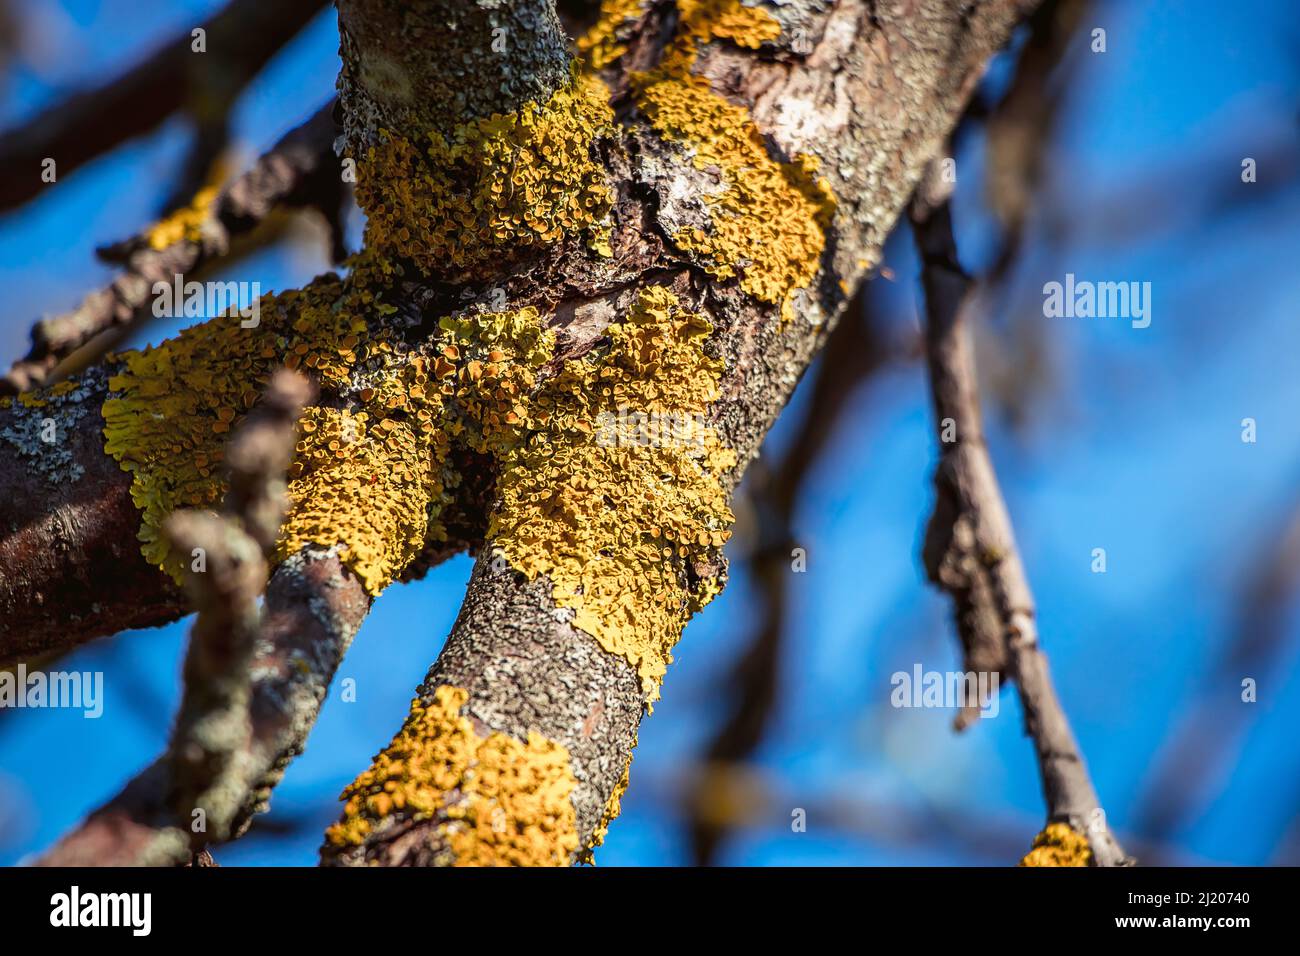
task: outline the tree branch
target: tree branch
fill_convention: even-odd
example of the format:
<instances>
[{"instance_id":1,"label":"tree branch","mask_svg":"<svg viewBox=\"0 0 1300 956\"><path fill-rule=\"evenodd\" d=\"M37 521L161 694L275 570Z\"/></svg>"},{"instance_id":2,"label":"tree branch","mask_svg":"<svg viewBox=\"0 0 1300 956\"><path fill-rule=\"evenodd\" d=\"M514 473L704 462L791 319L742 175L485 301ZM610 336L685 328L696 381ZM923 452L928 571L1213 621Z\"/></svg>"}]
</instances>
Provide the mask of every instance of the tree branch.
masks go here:
<instances>
[{"instance_id":1,"label":"tree branch","mask_svg":"<svg viewBox=\"0 0 1300 956\"><path fill-rule=\"evenodd\" d=\"M15 363L0 383L0 395L16 394L84 369L151 315L155 282L171 285L178 274L193 280L202 268L227 255L233 241L252 232L277 208L312 207L323 213L335 232L334 255L340 256L339 217L344 191L332 144L339 133L333 118L335 105L331 101L304 124L284 136L246 172L232 181L210 201L198 203L186 218L174 217L138 236L102 251L103 257L123 263L127 269L106 288L89 294L75 310L36 323L31 332L32 346L27 356ZM74 362L66 361L78 350L97 339L97 347L87 350Z\"/></svg>"},{"instance_id":2,"label":"tree branch","mask_svg":"<svg viewBox=\"0 0 1300 956\"><path fill-rule=\"evenodd\" d=\"M570 78L567 41L551 0L504 0L494 3L466 3L457 0L339 0L342 67L338 85L344 109L348 142L357 156L374 141L380 128L422 138L431 129L447 134L467 119L513 112L529 101L544 101Z\"/></svg>"},{"instance_id":3,"label":"tree branch","mask_svg":"<svg viewBox=\"0 0 1300 956\"><path fill-rule=\"evenodd\" d=\"M972 284L958 263L948 204L949 187L932 174L919 190L910 212L922 266L927 315L926 350L941 458L935 477L937 501L925 538L923 557L931 581L951 595L967 671L1009 673L1016 682L1025 716L1026 730L1034 741L1050 823L1063 823L1086 837L1094 863L1107 867L1130 863L1109 829L1080 751L1053 686L1045 656L1039 644L1034 601L1017 548L1007 510L984 439L970 339L963 312ZM958 721L959 728L970 720L979 704L968 704Z\"/></svg>"},{"instance_id":4,"label":"tree branch","mask_svg":"<svg viewBox=\"0 0 1300 956\"><path fill-rule=\"evenodd\" d=\"M51 850L40 862L49 865L181 865L208 847L236 837L246 829L253 813L263 810L288 761L300 751L322 703L329 683L369 604L357 581L332 553L312 548L279 565L270 583L263 613L256 605L267 573L264 556L273 547L284 506L284 475L290 461L299 411L310 397L307 381L284 371L272 380L262 405L247 420L230 446L231 479L224 517L193 511L176 512L167 522L167 531L196 561L187 580L198 611L185 664L185 692L167 753Z\"/></svg>"},{"instance_id":5,"label":"tree branch","mask_svg":"<svg viewBox=\"0 0 1300 956\"><path fill-rule=\"evenodd\" d=\"M278 547L288 555L272 577L259 647L283 656L310 655L301 693L283 690L297 676L253 663L253 765L277 767L299 744L370 595L420 566L430 551L486 541L457 625L397 740L355 787L328 857L337 862L566 862L586 856L617 808L642 710L651 702L685 620L723 586L730 497L763 437L865 274L931 156L942 146L987 62L1030 2L923 0L904 9L855 0L760 5L656 4L609 25L573 72L555 48L552 7L543 1L463 6L344 0L341 100L367 221L367 247L344 279L330 274L268 301L259 332L210 321L148 352L113 360L113 454L132 470L152 561L175 564L155 535L167 508L215 499L219 484L207 470L263 378L279 364L313 369L322 398L306 415L293 477L294 506ZM149 774L51 855L174 859L154 844L189 845ZM594 426L624 405L634 414L689 412L699 440L603 446ZM428 42L450 22L479 41L502 28L535 27L508 68L474 50ZM96 367L80 380L19 399L88 410L107 395L107 369ZM464 87L456 108L436 116L438 84ZM330 613L322 586L356 613ZM19 528L46 513L35 499Z\"/></svg>"},{"instance_id":6,"label":"tree branch","mask_svg":"<svg viewBox=\"0 0 1300 956\"><path fill-rule=\"evenodd\" d=\"M708 409L709 423L738 464L717 478L728 496L860 278L879 260L881 244L930 156L941 146L992 52L1003 43L1023 5L923 2L904 12L849 0L830 10L804 3L767 7L754 17L782 15L772 48L743 34L740 42L705 42L711 25L693 20L666 31L643 26L663 21L644 12L613 25L611 36L641 65L663 63L663 44L677 41L675 64L690 53L691 74L746 108L758 135L782 158L815 153L837 202L817 280L784 322L781 297L763 299L743 286L715 280L680 251L668 252L689 226L707 235L711 214L698 197L718 188L640 113L627 116L621 132L629 148L610 147L609 165L637 187L619 195L611 244L615 260L602 277L569 263L568 288L609 290L608 270L632 266L623 244L637 242L644 265L628 287L581 296L579 305L557 310L557 371L591 353L594 344L615 333L636 287L659 287L712 326L709 351L723 362L718 398ZM328 835L322 861L335 864L560 863L585 858L618 808L642 711L656 693L633 657L614 652L576 622L572 606L557 602L551 576L518 574L488 532L492 550L479 558L460 616L402 731L349 791L343 819ZM724 565L719 555L687 562L673 556L646 570L691 591L721 585ZM609 88L646 96L628 77L616 47L603 46L599 62ZM480 772L464 777L466 752L471 762L508 760L512 770L485 790ZM555 510L563 515L570 492L579 503L598 490L571 491L569 475L555 475ZM642 528L636 515L624 515L629 543L657 535L653 511ZM628 612L642 629L655 609L636 605ZM499 527L505 505L499 499L492 514ZM657 387L671 389L672 371Z\"/></svg>"},{"instance_id":7,"label":"tree branch","mask_svg":"<svg viewBox=\"0 0 1300 956\"><path fill-rule=\"evenodd\" d=\"M191 31L172 39L148 59L104 87L83 91L20 127L5 131L0 142L0 212L32 199L46 186L41 177L43 160L55 159L58 175L65 176L91 160L134 137L148 132L177 110L196 107L203 99L206 86L221 85L224 99L242 87L324 6L323 0L283 0L272 5L259 0L235 0L203 24L209 53L191 53Z\"/></svg>"}]
</instances>

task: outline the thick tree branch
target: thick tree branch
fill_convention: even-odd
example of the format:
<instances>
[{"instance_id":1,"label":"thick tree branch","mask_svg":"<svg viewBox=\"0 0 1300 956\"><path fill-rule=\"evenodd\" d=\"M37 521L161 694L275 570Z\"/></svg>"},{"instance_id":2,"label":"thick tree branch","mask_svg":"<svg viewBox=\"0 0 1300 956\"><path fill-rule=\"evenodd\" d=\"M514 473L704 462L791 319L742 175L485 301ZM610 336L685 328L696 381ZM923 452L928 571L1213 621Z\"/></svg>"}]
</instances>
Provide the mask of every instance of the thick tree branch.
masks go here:
<instances>
[{"instance_id":1,"label":"thick tree branch","mask_svg":"<svg viewBox=\"0 0 1300 956\"><path fill-rule=\"evenodd\" d=\"M1046 657L1039 644L1034 601L1015 541L1010 520L985 443L969 333L963 318L971 283L959 265L947 201L950 188L933 175L921 187L910 211L921 261L927 320L926 349L941 458L935 477L937 501L925 538L924 561L932 581L951 595L968 671L1010 673L1018 688L1029 736L1034 740L1050 823L1063 823L1086 837L1095 863L1106 867L1130 862L1108 828L1082 756L1050 678ZM957 725L967 723L977 703L968 704Z\"/></svg>"},{"instance_id":2,"label":"thick tree branch","mask_svg":"<svg viewBox=\"0 0 1300 956\"><path fill-rule=\"evenodd\" d=\"M736 284L719 282L671 248L685 226L708 226L702 193L720 188L666 145L642 115L629 112L621 129L626 151L612 145L608 167L637 188L619 194L611 243L615 264L595 270L580 258L550 266L549 291L533 293L553 301L557 282L587 293L556 312L558 367L588 353L627 311L631 290L649 283L669 291L686 309L706 316L713 329L709 347L723 362L719 398L708 411L711 424L739 464L718 478L728 495L861 277L878 261L881 245L927 162L944 141L984 67L1028 4L924 2L903 10L846 0L828 10L810 2L764 7L780 20L779 38L765 55L755 41L695 43L690 70L731 102L745 105L756 128L779 158L814 154L838 202L820 263L820 280L796 301L795 318L782 321L780 303L758 298ZM532 830L524 856L557 862L585 857L616 810L648 692L635 665L575 624L572 609L557 605L546 574L527 580L495 548L479 558L460 617L402 732L353 790L343 822L332 830L323 854L326 863L419 864L518 859L519 846L496 853L481 815L491 812L455 784L431 809L408 761L423 767L454 740L495 753L529 744L519 769L540 774L554 747L563 748L572 777L573 831ZM675 30L665 5L654 4L613 28L612 37L642 69L657 63ZM685 567L667 558L668 569L682 581L722 581L721 561ZM614 63L602 75L614 91L629 89L628 63ZM611 290L609 269L634 269L641 268ZM394 799L384 796L383 780L398 781Z\"/></svg>"},{"instance_id":3,"label":"thick tree branch","mask_svg":"<svg viewBox=\"0 0 1300 956\"><path fill-rule=\"evenodd\" d=\"M187 580L198 612L184 668L185 691L168 752L108 804L61 841L42 861L47 864L178 865L206 847L236 837L266 802L286 763L301 749L332 676L368 605L355 578L343 569L334 555L313 549L281 564L272 580L263 613L257 604L266 576L265 554L273 547L285 501L284 475L291 459L297 416L310 395L306 380L283 371L272 380L261 406L250 416L232 442L228 459L231 475L224 516L192 511L176 512L167 522L166 531L195 561Z\"/></svg>"},{"instance_id":4,"label":"thick tree branch","mask_svg":"<svg viewBox=\"0 0 1300 956\"><path fill-rule=\"evenodd\" d=\"M551 0L503 0L493 3L467 3L459 0L342 0L338 4L343 66L338 83L350 145L357 154L374 141L380 128L422 138L431 129L447 134L466 119L508 113L531 101L543 101L570 78L567 41Z\"/></svg>"},{"instance_id":5,"label":"thick tree branch","mask_svg":"<svg viewBox=\"0 0 1300 956\"><path fill-rule=\"evenodd\" d=\"M175 619L187 611L184 598L172 579L142 557L138 541L141 513L130 495L131 477L103 449L101 408L107 396L107 374L97 367L78 380L72 390L26 404L21 398L0 409L0 482L7 491L0 498L0 664L69 648L93 638L132 628L155 626Z\"/></svg>"},{"instance_id":6,"label":"thick tree branch","mask_svg":"<svg viewBox=\"0 0 1300 956\"><path fill-rule=\"evenodd\" d=\"M304 417L290 514L279 546L290 554L272 577L259 647L275 656L310 655L300 693L283 689L296 676L253 662L251 767L278 766L300 743L369 595L422 566L430 552L487 539L459 621L408 722L326 855L336 862L565 862L585 856L615 812L639 723L686 618L722 587L729 499L760 442L861 279L879 262L881 246L929 158L940 148L990 58L1030 2L925 0L903 9L854 0L759 5L646 3L587 46L587 64L569 71L545 1L462 6L344 1L341 100L367 222L367 247L345 279L330 275L267 303L261 331L240 335L218 319L146 354L118 358L73 383L18 400L96 412L114 370L114 454L132 469L153 561L174 560L152 535L174 502L216 500L206 463L220 459L223 434L276 362L315 370L322 398ZM51 854L61 858L162 859L189 842L153 775L146 775ZM609 452L594 435L598 412L616 411L620 395L634 413L691 411L703 433L698 445L672 441ZM480 42L504 28L512 66L491 61ZM448 116L426 92L460 85L465 94ZM443 46L448 21L477 41L467 50ZM59 562L23 586L36 592L61 580ZM451 760L435 783L402 776ZM498 830L506 806L532 823ZM356 613L329 612L322 586ZM158 417L159 396L184 395Z\"/></svg>"}]
</instances>

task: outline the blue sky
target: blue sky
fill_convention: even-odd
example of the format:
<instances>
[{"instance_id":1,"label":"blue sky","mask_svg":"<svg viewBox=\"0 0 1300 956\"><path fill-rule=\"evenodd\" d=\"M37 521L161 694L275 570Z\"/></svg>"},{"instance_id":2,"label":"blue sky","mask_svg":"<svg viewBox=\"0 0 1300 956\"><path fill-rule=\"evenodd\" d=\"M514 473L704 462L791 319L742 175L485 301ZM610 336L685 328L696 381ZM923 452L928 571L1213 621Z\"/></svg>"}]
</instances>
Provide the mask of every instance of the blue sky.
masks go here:
<instances>
[{"instance_id":1,"label":"blue sky","mask_svg":"<svg viewBox=\"0 0 1300 956\"><path fill-rule=\"evenodd\" d=\"M990 330L1030 329L1043 344L1049 372L1020 428L989 409L990 442L1039 604L1041 638L1114 828L1133 828L1162 751L1194 707L1209 708L1211 727L1241 727L1223 756L1187 782L1196 810L1169 840L1179 859L1252 865L1300 858L1297 663L1300 627L1294 600L1285 615L1286 641L1262 673L1224 673L1220 657L1234 639L1246 577L1300 500L1300 233L1300 66L1300 23L1287 0L1131 2L1100 3L1088 21L1108 31L1104 55L1079 44L1069 53L1063 121L1048 151L1048 194L1008 288L985 319ZM767 814L727 843L721 861L732 864L962 864L1007 862L969 848L974 838L995 830L1026 846L1043 818L1037 774L1012 693L1003 694L1001 715L955 736L948 711L888 707L890 674L916 665L941 671L957 665L946 602L925 584L917 549L932 498L928 393L920 365L900 360L859 390L807 488L796 517L796 541L808 551L808 572L791 577L792 612L774 724L755 760L771 802ZM60 667L106 671L106 715L95 722L58 710L0 712L0 864L34 853L114 792L163 747L176 701L186 622L128 634L81 649ZM310 863L342 789L389 738L454 619L470 565L461 557L416 584L393 587L376 605L339 674L357 680L355 704L331 696L306 750L277 791L269 821L292 827L220 850L223 864ZM0 342L6 361L22 352L31 320L69 307L112 275L92 251L147 224L168 192L188 141L185 123L177 119L65 178L35 201L0 219L0 280L6 292ZM677 803L679 783L716 726L728 666L756 623L752 584L737 561L729 588L687 628L653 716L644 723L623 815L596 856L600 865L685 863L689 849ZM0 87L0 127L14 125L81 84L98 82L219 6L195 0L18 3L32 30L30 61L13 64ZM271 63L235 111L235 136L245 161L311 113L333 91L337 37L328 12ZM1085 279L1152 282L1153 324L1144 330L1118 319L1044 318L1041 287L1069 272ZM982 202L983 140L973 136L958 157L957 230L964 261L976 270L990 259L994 232ZM304 241L251 256L230 277L290 288L327 267L322 244ZM908 236L896 235L886 253L895 277L878 294L897 335L916 327L916 272ZM890 820L939 812L957 832L895 839ZM1240 160L1249 156L1289 156L1289 162L1260 168L1258 184L1240 183ZM769 440L782 448L801 419L804 387ZM792 808L810 808L807 833L790 832ZM1239 701L1242 677L1258 680L1258 703ZM1242 443L1240 421L1255 418L1259 440ZM1096 547L1107 552L1106 574L1090 570Z\"/></svg>"}]
</instances>

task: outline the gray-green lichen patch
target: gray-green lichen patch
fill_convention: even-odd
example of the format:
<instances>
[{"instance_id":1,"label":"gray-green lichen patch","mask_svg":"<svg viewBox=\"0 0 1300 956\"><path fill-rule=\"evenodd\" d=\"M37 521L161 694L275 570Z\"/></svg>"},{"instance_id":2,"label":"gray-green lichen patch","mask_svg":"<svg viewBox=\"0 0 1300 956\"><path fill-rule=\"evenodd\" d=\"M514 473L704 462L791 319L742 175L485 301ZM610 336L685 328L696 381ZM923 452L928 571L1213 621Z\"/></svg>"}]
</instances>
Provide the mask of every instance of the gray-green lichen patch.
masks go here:
<instances>
[{"instance_id":1,"label":"gray-green lichen patch","mask_svg":"<svg viewBox=\"0 0 1300 956\"><path fill-rule=\"evenodd\" d=\"M27 463L50 484L76 483L84 476L84 468L76 459L68 437L79 428L97 428L95 397L103 394L104 372L96 368L76 380L69 380L44 389L24 393L5 401L11 413L0 427L0 440L15 450L20 459Z\"/></svg>"}]
</instances>

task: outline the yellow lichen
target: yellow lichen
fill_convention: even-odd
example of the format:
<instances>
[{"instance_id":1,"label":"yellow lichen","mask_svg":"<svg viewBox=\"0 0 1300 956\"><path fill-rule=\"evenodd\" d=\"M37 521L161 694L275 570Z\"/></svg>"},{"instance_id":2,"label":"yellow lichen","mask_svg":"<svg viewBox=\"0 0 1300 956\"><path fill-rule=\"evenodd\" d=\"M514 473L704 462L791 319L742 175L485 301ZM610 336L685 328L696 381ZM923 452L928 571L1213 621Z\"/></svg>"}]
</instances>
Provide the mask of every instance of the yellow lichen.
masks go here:
<instances>
[{"instance_id":1,"label":"yellow lichen","mask_svg":"<svg viewBox=\"0 0 1300 956\"><path fill-rule=\"evenodd\" d=\"M610 345L543 377L542 366L554 356L555 337L536 308L446 317L425 351L410 352L366 320L389 308L372 294L383 262L362 255L346 279L326 275L303 289L263 299L259 327L245 330L232 317L209 320L154 348L124 354L104 408L106 451L133 475L132 496L144 514L140 536L146 557L180 578L190 556L172 554L160 526L177 507L215 507L224 493L221 467L224 445L276 367L303 368L346 405L313 407L304 413L288 486L290 504L275 555L281 560L309 544L334 547L372 595L389 585L429 542L446 538L438 516L459 479L447 465L453 443L491 457L499 470L498 503L487 536L523 574L549 576L557 605L574 610L573 623L637 667L648 693L654 694L685 621L719 590L715 574L691 581L725 543L732 519L719 478L735 461L702 418L718 389L722 365L702 349L711 326L659 286L641 291L626 317L608 330ZM607 431L632 416L674 423L651 442Z\"/></svg>"},{"instance_id":2,"label":"yellow lichen","mask_svg":"<svg viewBox=\"0 0 1300 956\"><path fill-rule=\"evenodd\" d=\"M1020 862L1020 866L1033 867L1083 867L1091 864L1092 854L1087 839L1065 823L1050 823L1034 840L1032 849Z\"/></svg>"},{"instance_id":3,"label":"yellow lichen","mask_svg":"<svg viewBox=\"0 0 1300 956\"><path fill-rule=\"evenodd\" d=\"M733 519L719 477L736 464L734 453L723 447L713 429L698 423L717 393L723 363L706 355L702 344L712 328L705 319L682 309L674 294L658 286L642 290L625 319L608 330L611 346L606 354L569 362L540 388L528 410L535 429L503 456L498 506L490 521L488 539L529 579L543 573L550 579L556 604L574 610L573 623L637 667L647 694L654 697L684 623L716 593L715 578L691 587L688 578L698 565L708 564L725 542ZM651 441L610 428L610 422L628 421L630 415L693 423L685 435L666 428Z\"/></svg>"},{"instance_id":4,"label":"yellow lichen","mask_svg":"<svg viewBox=\"0 0 1300 956\"><path fill-rule=\"evenodd\" d=\"M576 784L566 748L532 731L524 743L502 733L479 737L470 718L460 714L470 695L462 689L442 684L428 704L416 698L404 726L391 743L344 792L345 807L341 821L326 830L326 844L341 848L359 844L395 811L414 821L438 818L437 833L458 866L561 866L569 864L578 847L574 809L570 797Z\"/></svg>"},{"instance_id":5,"label":"yellow lichen","mask_svg":"<svg viewBox=\"0 0 1300 956\"><path fill-rule=\"evenodd\" d=\"M578 49L594 69L601 69L617 60L627 51L619 37L622 27L638 19L644 7L644 0L602 0L598 20L577 42Z\"/></svg>"},{"instance_id":6,"label":"yellow lichen","mask_svg":"<svg viewBox=\"0 0 1300 956\"><path fill-rule=\"evenodd\" d=\"M207 220L211 213L211 208L220 190L214 185L199 190L189 205L178 210L152 226L145 234L145 240L153 250L161 250L184 239L196 241L200 238L202 224Z\"/></svg>"},{"instance_id":7,"label":"yellow lichen","mask_svg":"<svg viewBox=\"0 0 1300 956\"><path fill-rule=\"evenodd\" d=\"M630 752L622 774L606 803L600 824L594 832L589 845L582 855L582 862L594 864L594 850L603 844L610 825L621 813L621 802L630 784L630 772L633 756ZM637 746L634 740L633 749Z\"/></svg>"},{"instance_id":8,"label":"yellow lichen","mask_svg":"<svg viewBox=\"0 0 1300 956\"><path fill-rule=\"evenodd\" d=\"M386 308L372 292L381 266L365 255L355 260L348 279L324 275L302 290L262 298L258 327L244 329L234 317L220 317L187 329L159 346L118 356L119 371L108 380L112 395L103 406L105 450L133 475L131 494L144 515L140 535L145 556L179 579L190 556L173 554L160 526L177 507L214 507L225 493L221 466L225 443L277 367L307 370L325 389L356 392L351 409L313 408L304 414L288 487L290 502L277 553L280 559L308 543L341 547L341 555L372 595L391 582L428 540L442 536L441 526L429 522L430 502L442 502L440 461L446 456L446 439L432 423L441 412L441 393L419 391L426 378L424 358L394 348L386 334L372 335L368 317ZM354 375L371 382L364 390L354 386Z\"/></svg>"},{"instance_id":9,"label":"yellow lichen","mask_svg":"<svg viewBox=\"0 0 1300 956\"><path fill-rule=\"evenodd\" d=\"M366 247L411 261L428 274L470 270L505 254L553 245L568 236L584 236L593 249L607 251L613 197L603 169L593 157L595 139L609 131L613 118L606 87L599 79L582 73L543 103L530 102L514 113L475 119L458 126L450 138L431 131L424 144L381 130L379 146L371 147L358 164L357 200L367 214Z\"/></svg>"},{"instance_id":10,"label":"yellow lichen","mask_svg":"<svg viewBox=\"0 0 1300 956\"><path fill-rule=\"evenodd\" d=\"M722 39L752 50L780 36L780 23L764 10L745 6L737 0L678 0L679 24L673 40L655 69L631 77L638 104L659 135L688 149L698 170L719 170L725 189L706 198L712 214L708 229L682 228L672 238L681 249L696 256L711 274L723 280L739 276L740 288L761 301L780 306L783 320L794 317L794 292L811 284L817 273L835 203L828 181L817 175L817 158L802 153L786 164L772 159L747 109L735 105L713 91L706 79L691 72L700 45Z\"/></svg>"}]
</instances>

